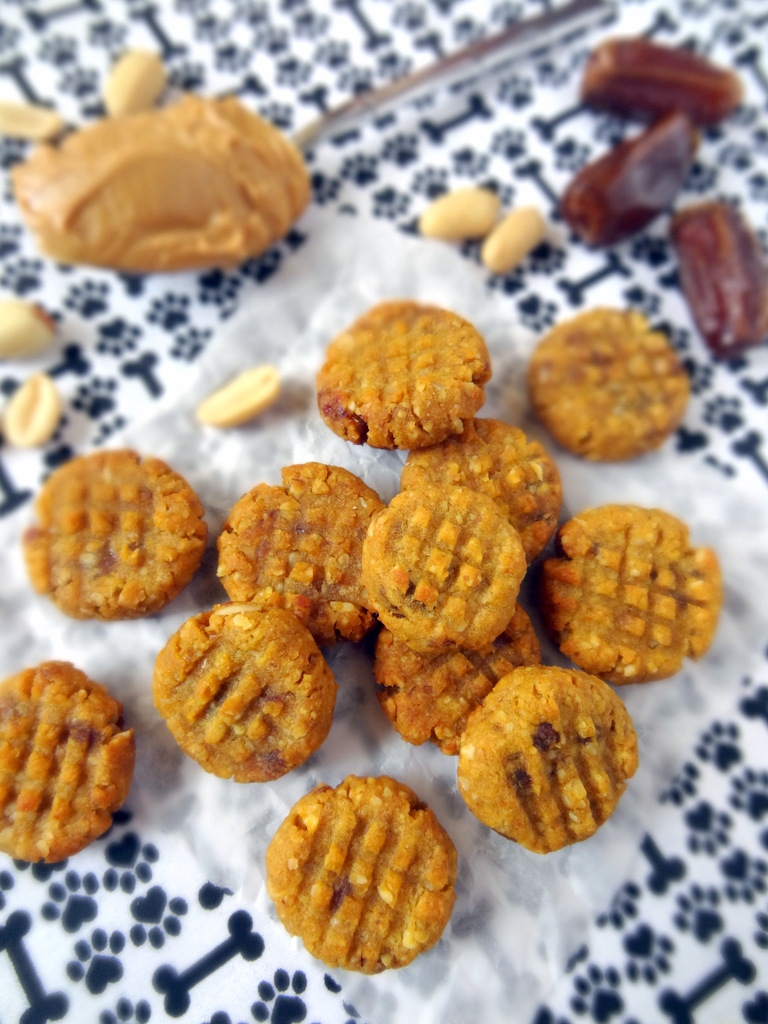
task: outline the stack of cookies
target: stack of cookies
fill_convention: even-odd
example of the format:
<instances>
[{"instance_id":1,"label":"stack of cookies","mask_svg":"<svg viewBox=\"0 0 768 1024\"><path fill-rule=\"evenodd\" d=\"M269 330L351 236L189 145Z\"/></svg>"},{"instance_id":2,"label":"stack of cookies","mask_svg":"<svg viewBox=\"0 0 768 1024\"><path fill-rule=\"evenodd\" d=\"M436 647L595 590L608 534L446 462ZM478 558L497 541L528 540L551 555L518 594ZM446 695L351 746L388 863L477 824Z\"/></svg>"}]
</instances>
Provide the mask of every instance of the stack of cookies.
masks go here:
<instances>
[{"instance_id":1,"label":"stack of cookies","mask_svg":"<svg viewBox=\"0 0 768 1024\"><path fill-rule=\"evenodd\" d=\"M399 492L388 505L356 475L315 461L283 468L281 485L258 484L236 501L218 537L218 577L230 599L183 622L156 657L153 684L155 704L182 750L209 772L239 782L272 782L306 761L330 733L338 688L322 649L372 636L378 703L401 736L412 745L432 741L445 755L457 755L457 789L479 821L531 851L547 853L589 837L612 813L637 765L637 738L629 714L611 685L663 679L708 650L723 596L714 552L691 546L686 525L667 512L624 504L588 509L559 526L563 495L557 467L543 446L509 423L478 416L492 371L486 344L472 323L448 310L407 300L377 304L331 342L317 377L319 412L329 428L351 443L407 452ZM315 788L292 808L267 851L267 888L286 927L326 964L371 973L405 965L440 939L455 901L456 848L436 818L411 789L393 778L362 775ZM120 450L77 458L52 474L37 501L38 523L25 533L24 547L31 583L71 617L110 620L153 614L183 590L200 565L207 536L201 503L187 482L160 460ZM105 830L127 791L133 767L133 731L124 728L120 704L72 665L53 661L8 679L0 688L0 848L16 857L54 861L77 851ZM597 309L558 326L537 347L529 365L530 402L559 445L593 460L631 458L657 448L681 420L688 395L687 380L667 342L637 314ZM525 587L546 630L574 667L543 665L539 641L520 594L533 565L537 586Z\"/></svg>"}]
</instances>

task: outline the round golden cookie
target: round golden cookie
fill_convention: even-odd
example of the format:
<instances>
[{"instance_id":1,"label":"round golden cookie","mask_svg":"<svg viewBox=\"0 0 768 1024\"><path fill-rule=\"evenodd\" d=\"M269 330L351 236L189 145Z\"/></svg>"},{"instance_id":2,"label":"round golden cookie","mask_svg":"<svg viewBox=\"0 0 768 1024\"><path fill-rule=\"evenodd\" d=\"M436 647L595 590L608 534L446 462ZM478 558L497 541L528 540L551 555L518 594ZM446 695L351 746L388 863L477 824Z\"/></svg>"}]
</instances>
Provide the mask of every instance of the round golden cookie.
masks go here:
<instances>
[{"instance_id":1,"label":"round golden cookie","mask_svg":"<svg viewBox=\"0 0 768 1024\"><path fill-rule=\"evenodd\" d=\"M462 430L485 400L483 385L491 377L490 358L483 338L468 321L448 310L411 301L388 301L373 307L333 340L327 350L325 362L317 376L318 404L323 421L338 435L351 442L386 449L410 449L433 445Z\"/></svg>"},{"instance_id":2,"label":"round golden cookie","mask_svg":"<svg viewBox=\"0 0 768 1024\"><path fill-rule=\"evenodd\" d=\"M299 936L310 953L328 965L371 974L406 965L437 942L449 920L455 900L457 853L451 840L434 815L409 787L387 776L363 778L349 775L337 788L321 784L295 804L277 830L266 852L266 886L282 923L291 934Z\"/></svg>"},{"instance_id":3,"label":"round golden cookie","mask_svg":"<svg viewBox=\"0 0 768 1024\"><path fill-rule=\"evenodd\" d=\"M101 451L72 459L54 472L44 485L35 503L38 524L27 529L22 545L29 576L36 592L50 596L61 611L77 619L127 620L152 614L176 597L194 576L205 550L207 535L203 506L189 484L163 461L128 450Z\"/></svg>"},{"instance_id":4,"label":"round golden cookie","mask_svg":"<svg viewBox=\"0 0 768 1024\"><path fill-rule=\"evenodd\" d=\"M448 488L419 487L399 492L386 509L373 518L363 545L362 576L370 601L384 624L398 640L428 654L451 646L474 651L492 642L506 626L513 613L519 588L527 567L521 539L492 498L464 487Z\"/></svg>"},{"instance_id":5,"label":"round golden cookie","mask_svg":"<svg viewBox=\"0 0 768 1024\"><path fill-rule=\"evenodd\" d=\"M123 707L107 690L69 662L49 661L17 673L0 683L0 851L25 861L55 863L75 854L110 828L113 814L126 799L133 775L135 753L134 730L125 728L122 718Z\"/></svg>"},{"instance_id":6,"label":"round golden cookie","mask_svg":"<svg viewBox=\"0 0 768 1024\"><path fill-rule=\"evenodd\" d=\"M443 487L465 486L485 493L497 502L519 533L529 563L543 550L556 528L562 502L562 488L557 468L542 446L536 440L529 440L519 428L494 419L476 419L469 423L462 435L449 438L434 447L409 453L401 475L401 489L424 485Z\"/></svg>"},{"instance_id":7,"label":"round golden cookie","mask_svg":"<svg viewBox=\"0 0 768 1024\"><path fill-rule=\"evenodd\" d=\"M310 633L290 612L277 608L262 610L253 605L233 603L220 605L187 620L169 640L156 659L153 680L153 694L156 707L182 750L210 773L239 782L262 782L277 779L303 762L324 742L332 723L337 687L332 673Z\"/></svg>"},{"instance_id":8,"label":"round golden cookie","mask_svg":"<svg viewBox=\"0 0 768 1024\"><path fill-rule=\"evenodd\" d=\"M469 715L482 701L499 679L518 666L541 663L541 654L538 640L528 615L518 604L510 621L502 633L491 643L476 651L457 649L430 655L419 653L396 639L388 630L382 629L376 641L374 667L376 681L382 688L377 695L382 708L400 735L408 742L418 745L431 740L447 755L458 754L460 737Z\"/></svg>"},{"instance_id":9,"label":"round golden cookie","mask_svg":"<svg viewBox=\"0 0 768 1024\"><path fill-rule=\"evenodd\" d=\"M574 453L595 461L626 460L658 448L672 433L683 419L690 393L689 377L664 333L651 330L645 317L639 312L598 308L578 315L555 326L538 344L529 360L528 391L536 415L560 444Z\"/></svg>"},{"instance_id":10,"label":"round golden cookie","mask_svg":"<svg viewBox=\"0 0 768 1024\"><path fill-rule=\"evenodd\" d=\"M684 657L698 658L706 652L712 640L723 600L721 574L717 557L711 549L691 547L687 525L668 512L629 505L607 505L581 512L561 527L556 536L557 556L543 562L539 604L544 622L564 655L585 670L617 684L666 678L680 670Z\"/></svg>"},{"instance_id":11,"label":"round golden cookie","mask_svg":"<svg viewBox=\"0 0 768 1024\"><path fill-rule=\"evenodd\" d=\"M500 680L478 709L473 712L462 737L458 763L458 790L479 821L532 851L545 854L590 837L613 812L638 764L637 738L630 716L620 699L604 681L583 672L548 666L518 667Z\"/></svg>"},{"instance_id":12,"label":"round golden cookie","mask_svg":"<svg viewBox=\"0 0 768 1024\"><path fill-rule=\"evenodd\" d=\"M375 623L361 580L361 556L363 540L372 517L385 506L377 494L347 469L317 463L289 466L282 470L282 487L259 484L237 502L225 522L218 543L218 575L231 600L257 603L267 607L284 607L296 615L321 645L340 639L359 641Z\"/></svg>"}]
</instances>

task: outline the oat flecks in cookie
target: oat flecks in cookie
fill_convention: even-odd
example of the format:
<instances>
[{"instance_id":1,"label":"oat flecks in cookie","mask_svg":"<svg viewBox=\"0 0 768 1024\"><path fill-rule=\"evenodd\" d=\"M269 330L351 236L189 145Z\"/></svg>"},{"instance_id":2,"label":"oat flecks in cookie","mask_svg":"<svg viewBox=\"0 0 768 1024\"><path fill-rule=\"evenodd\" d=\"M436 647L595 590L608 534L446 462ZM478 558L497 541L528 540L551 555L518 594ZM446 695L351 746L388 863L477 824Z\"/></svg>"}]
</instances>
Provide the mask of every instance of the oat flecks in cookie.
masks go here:
<instances>
[{"instance_id":1,"label":"oat flecks in cookie","mask_svg":"<svg viewBox=\"0 0 768 1024\"><path fill-rule=\"evenodd\" d=\"M107 830L112 823L112 813L120 807L127 795L133 775L135 749L133 730L123 727L122 706L102 685L93 681L69 662L51 661L22 671L0 683L0 851L25 861L54 863L74 855Z\"/></svg>"},{"instance_id":2,"label":"oat flecks in cookie","mask_svg":"<svg viewBox=\"0 0 768 1024\"><path fill-rule=\"evenodd\" d=\"M542 446L536 441L528 438L520 429L498 420L479 418L468 423L463 435L446 439L439 445L409 453L402 472L401 489L423 485L446 487L453 486L466 486L488 495L496 501L519 533L529 562L539 555L556 529L562 501L562 486L557 468Z\"/></svg>"},{"instance_id":3,"label":"oat flecks in cookie","mask_svg":"<svg viewBox=\"0 0 768 1024\"><path fill-rule=\"evenodd\" d=\"M50 596L60 610L75 618L108 620L136 618L154 613L179 594L197 571L205 549L207 532L202 505L190 485L164 462L127 449L97 452L75 458L55 471L44 485L36 501L37 524L28 529L22 541L29 576L36 592Z\"/></svg>"},{"instance_id":4,"label":"oat flecks in cookie","mask_svg":"<svg viewBox=\"0 0 768 1024\"><path fill-rule=\"evenodd\" d=\"M402 738L416 745L432 740L446 755L458 754L460 738L470 713L478 706L500 678L517 666L541 663L541 655L539 643L529 617L518 604L510 621L504 630L492 643L476 651L457 649L435 654L421 654L398 640L386 629L382 629L376 641L374 667L376 681L381 688L377 695L382 708Z\"/></svg>"},{"instance_id":5,"label":"oat flecks in cookie","mask_svg":"<svg viewBox=\"0 0 768 1024\"><path fill-rule=\"evenodd\" d=\"M398 493L387 508L373 519L363 545L362 573L368 596L383 623L400 640L426 653L457 646L474 650L484 647L499 635L511 618L527 564L520 536L491 498L464 487L446 488L418 487Z\"/></svg>"},{"instance_id":6,"label":"oat flecks in cookie","mask_svg":"<svg viewBox=\"0 0 768 1024\"><path fill-rule=\"evenodd\" d=\"M331 726L337 689L334 677L310 633L290 612L277 608L262 610L252 605L234 603L221 605L188 619L167 643L156 659L152 689L156 706L182 750L213 774L240 782L266 782L280 777L306 760L324 741Z\"/></svg>"},{"instance_id":7,"label":"oat flecks in cookie","mask_svg":"<svg viewBox=\"0 0 768 1024\"><path fill-rule=\"evenodd\" d=\"M362 778L350 775L336 788L321 784L293 806L271 841L266 854L267 890L287 931L301 938L308 951L328 965L370 974L404 966L437 942L451 915L455 899L457 856L453 843L432 812L410 788L388 776Z\"/></svg>"},{"instance_id":8,"label":"oat flecks in cookie","mask_svg":"<svg viewBox=\"0 0 768 1024\"><path fill-rule=\"evenodd\" d=\"M325 362L317 376L318 406L322 417L331 430L350 442L386 449L411 449L434 445L451 435L461 433L485 400L484 385L491 375L490 359L484 340L471 323L451 311L410 301L388 301L375 306L334 339L327 350Z\"/></svg>"},{"instance_id":9,"label":"oat flecks in cookie","mask_svg":"<svg viewBox=\"0 0 768 1024\"><path fill-rule=\"evenodd\" d=\"M574 453L595 461L625 460L659 448L683 420L690 393L690 380L665 334L651 330L646 318L639 312L597 308L578 315L555 326L536 346L529 362L528 391L536 415L559 443Z\"/></svg>"},{"instance_id":10,"label":"oat flecks in cookie","mask_svg":"<svg viewBox=\"0 0 768 1024\"><path fill-rule=\"evenodd\" d=\"M660 510L628 505L607 505L581 512L560 528L556 538L558 556L543 562L540 601L543 620L563 653L582 668L614 683L631 683L666 678L680 670L685 655L695 659L705 654L713 638L723 599L721 573L717 557L711 549L692 547L687 526L675 516Z\"/></svg>"},{"instance_id":11,"label":"oat flecks in cookie","mask_svg":"<svg viewBox=\"0 0 768 1024\"><path fill-rule=\"evenodd\" d=\"M519 667L500 680L471 717L462 737L458 765L458 789L470 809L484 824L534 852L547 853L590 837L614 810L638 764L636 732L624 704L608 685L598 678L579 671L547 666Z\"/></svg>"},{"instance_id":12,"label":"oat flecks in cookie","mask_svg":"<svg viewBox=\"0 0 768 1024\"><path fill-rule=\"evenodd\" d=\"M338 639L360 641L375 623L361 579L361 557L363 540L372 517L385 507L378 494L347 470L317 462L284 468L281 487L259 484L237 502L225 522L218 543L218 575L231 600L289 609L303 622L320 644L329 644Z\"/></svg>"}]
</instances>

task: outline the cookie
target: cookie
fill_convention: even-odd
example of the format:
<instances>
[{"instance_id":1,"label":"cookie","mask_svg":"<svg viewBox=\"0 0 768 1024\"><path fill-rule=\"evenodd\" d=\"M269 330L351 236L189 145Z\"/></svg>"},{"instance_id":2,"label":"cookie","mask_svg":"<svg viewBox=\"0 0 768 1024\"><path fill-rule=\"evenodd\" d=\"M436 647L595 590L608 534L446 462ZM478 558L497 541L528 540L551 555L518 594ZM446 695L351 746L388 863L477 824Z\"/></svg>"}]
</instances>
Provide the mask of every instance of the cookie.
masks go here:
<instances>
[{"instance_id":1,"label":"cookie","mask_svg":"<svg viewBox=\"0 0 768 1024\"><path fill-rule=\"evenodd\" d=\"M285 928L302 939L307 950L328 965L370 974L404 966L437 942L450 918L455 899L457 853L451 840L434 815L410 788L387 776L363 778L349 775L336 789L322 784L298 801L278 828L266 853L266 887Z\"/></svg>"},{"instance_id":2,"label":"cookie","mask_svg":"<svg viewBox=\"0 0 768 1024\"><path fill-rule=\"evenodd\" d=\"M210 773L239 782L263 782L277 779L303 762L323 743L331 727L337 688L334 677L311 635L291 613L279 608L262 610L250 604L222 604L188 619L169 640L156 659L153 680L153 694L156 707L182 750Z\"/></svg>"},{"instance_id":3,"label":"cookie","mask_svg":"<svg viewBox=\"0 0 768 1024\"><path fill-rule=\"evenodd\" d=\"M0 683L0 851L25 861L55 863L75 854L105 832L112 825L112 815L126 800L134 770L135 746L133 729L126 729L122 719L123 707L107 690L69 662L49 661L15 674Z\"/></svg>"},{"instance_id":4,"label":"cookie","mask_svg":"<svg viewBox=\"0 0 768 1024\"><path fill-rule=\"evenodd\" d=\"M218 541L218 576L232 601L246 601L269 607L283 607L295 614L322 646L340 639L359 641L375 623L361 579L361 547L371 518L385 507L378 494L347 470L319 463L308 463L282 469L282 487L259 484L237 502L227 518Z\"/></svg>"},{"instance_id":5,"label":"cookie","mask_svg":"<svg viewBox=\"0 0 768 1024\"><path fill-rule=\"evenodd\" d=\"M415 746L431 740L447 755L458 754L460 737L469 715L482 701L497 681L515 667L540 663L541 655L538 640L528 615L518 604L512 618L502 633L491 643L476 651L458 649L430 655L421 654L399 641L387 629L382 629L376 641L374 667L376 681L381 688L377 694L380 705L400 735Z\"/></svg>"},{"instance_id":6,"label":"cookie","mask_svg":"<svg viewBox=\"0 0 768 1024\"><path fill-rule=\"evenodd\" d=\"M373 307L333 340L317 377L318 405L322 418L334 433L351 442L386 449L411 449L435 445L454 433L459 435L485 400L483 384L491 377L490 359L484 340L471 323L451 311L410 301L389 301Z\"/></svg>"},{"instance_id":7,"label":"cookie","mask_svg":"<svg viewBox=\"0 0 768 1024\"><path fill-rule=\"evenodd\" d=\"M645 317L639 312L598 308L578 315L555 326L536 346L529 362L528 391L535 414L561 445L576 454L595 461L626 460L659 448L683 420L690 393L689 377L664 333L651 330Z\"/></svg>"},{"instance_id":8,"label":"cookie","mask_svg":"<svg viewBox=\"0 0 768 1024\"><path fill-rule=\"evenodd\" d=\"M579 671L547 666L519 667L503 677L472 715L462 736L458 764L459 792L480 822L536 853L547 853L590 837L614 810L638 764L637 737L628 712L613 690L598 678Z\"/></svg>"},{"instance_id":9,"label":"cookie","mask_svg":"<svg viewBox=\"0 0 768 1024\"><path fill-rule=\"evenodd\" d=\"M556 529L562 501L562 489L558 469L538 441L528 439L518 428L494 419L476 419L469 423L462 435L449 438L434 447L409 453L401 475L401 488L425 485L442 487L465 486L482 492L495 499L519 534L529 563L541 552Z\"/></svg>"},{"instance_id":10,"label":"cookie","mask_svg":"<svg viewBox=\"0 0 768 1024\"><path fill-rule=\"evenodd\" d=\"M61 611L76 619L131 619L155 613L181 592L197 570L205 550L207 535L203 507L190 485L164 462L126 449L97 452L74 458L55 471L44 485L35 503L38 524L27 529L22 542L29 577L36 592L50 596Z\"/></svg>"},{"instance_id":11,"label":"cookie","mask_svg":"<svg viewBox=\"0 0 768 1024\"><path fill-rule=\"evenodd\" d=\"M627 505L608 505L581 512L561 527L556 536L557 556L543 562L539 605L543 620L563 654L583 669L617 684L666 678L680 670L684 657L698 658L704 654L712 641L723 599L721 573L717 557L711 549L691 547L687 526L673 515L660 510Z\"/></svg>"},{"instance_id":12,"label":"cookie","mask_svg":"<svg viewBox=\"0 0 768 1024\"><path fill-rule=\"evenodd\" d=\"M527 567L521 539L492 498L467 488L416 487L398 493L386 509L373 518L363 545L362 576L368 596L384 625L401 641L426 654L452 646L474 651L489 644L503 631L513 613L519 588Z\"/></svg>"}]
</instances>

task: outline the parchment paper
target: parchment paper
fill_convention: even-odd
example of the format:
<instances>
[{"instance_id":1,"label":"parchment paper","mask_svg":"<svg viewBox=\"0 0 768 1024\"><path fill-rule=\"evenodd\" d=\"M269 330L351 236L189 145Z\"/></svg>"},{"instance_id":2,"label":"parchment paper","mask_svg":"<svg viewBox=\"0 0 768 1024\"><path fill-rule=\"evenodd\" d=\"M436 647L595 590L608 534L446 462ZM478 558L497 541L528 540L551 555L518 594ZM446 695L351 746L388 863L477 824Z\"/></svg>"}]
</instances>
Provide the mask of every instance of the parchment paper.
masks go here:
<instances>
[{"instance_id":1,"label":"parchment paper","mask_svg":"<svg viewBox=\"0 0 768 1024\"><path fill-rule=\"evenodd\" d=\"M407 968L370 979L339 971L350 999L378 1024L397 1018L397 1006L407 999L409 1017L424 1022L463 1022L470 1014L488 1021L526 1020L588 934L593 916L603 908L637 856L640 838L658 813L658 792L669 782L698 731L728 702L745 663L766 640L766 613L757 606L768 564L763 538L764 507L734 481L724 488L718 475L701 461L676 454L672 440L658 453L623 465L593 465L567 455L530 419L523 387L527 358L537 338L514 321L512 304L486 287L482 274L448 245L405 236L383 224L352 216L340 222L312 211L305 224L309 239L265 286L256 286L201 359L192 391L173 395L157 413L110 442L164 457L194 485L206 507L211 544L201 570L186 592L156 617L142 621L105 624L71 621L29 590L17 538L31 516L29 507L16 514L2 532L7 549L5 669L9 671L52 657L71 659L121 698L137 735L137 769L129 802L145 834L153 829L188 846L212 881L230 887L280 926L263 887L264 853L271 836L292 804L319 781L337 785L346 775L388 773L408 784L433 808L459 850L458 898L452 920L438 945ZM564 519L581 508L616 500L663 508L689 523L694 544L715 546L726 574L726 604L714 644L706 657L665 682L620 688L640 735L641 766L612 818L591 840L549 856L534 855L481 826L464 806L456 787L456 761L432 747L410 747L393 731L375 699L369 646L339 645L326 653L340 686L335 721L326 743L308 763L274 783L241 785L211 777L179 751L151 702L151 678L155 655L185 618L227 597L215 576L215 542L222 520L234 502L258 481L279 482L281 466L312 460L341 465L363 477L387 502L397 491L404 454L353 446L336 437L321 421L315 403L314 377L331 338L376 301L404 296L441 304L472 320L487 340L494 368L482 414L506 419L542 441L556 460L564 482ZM284 387L277 404L249 426L226 431L200 427L192 415L199 400L244 368L265 361L279 365ZM539 629L546 661L562 662Z\"/></svg>"}]
</instances>

